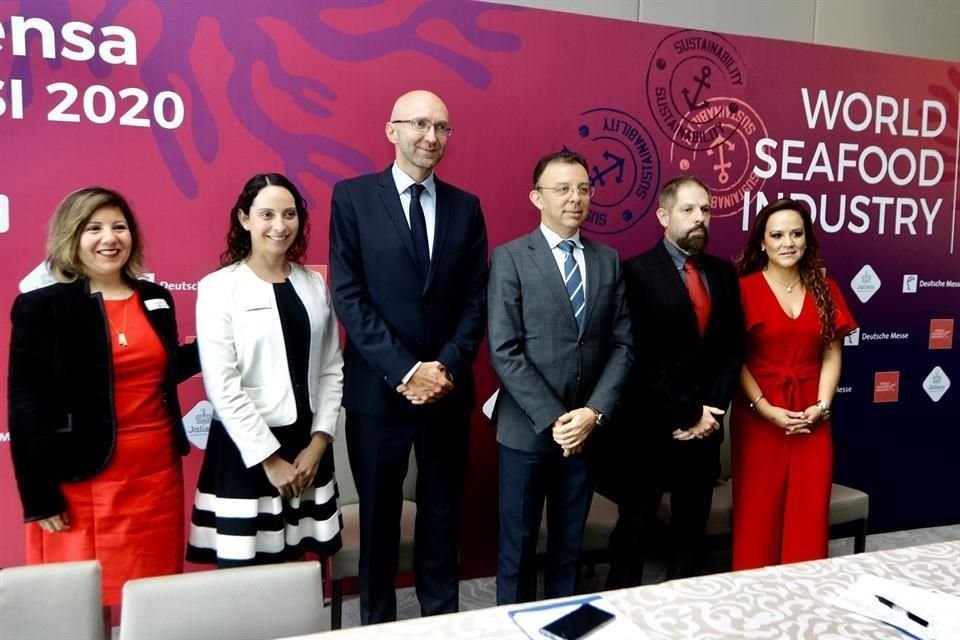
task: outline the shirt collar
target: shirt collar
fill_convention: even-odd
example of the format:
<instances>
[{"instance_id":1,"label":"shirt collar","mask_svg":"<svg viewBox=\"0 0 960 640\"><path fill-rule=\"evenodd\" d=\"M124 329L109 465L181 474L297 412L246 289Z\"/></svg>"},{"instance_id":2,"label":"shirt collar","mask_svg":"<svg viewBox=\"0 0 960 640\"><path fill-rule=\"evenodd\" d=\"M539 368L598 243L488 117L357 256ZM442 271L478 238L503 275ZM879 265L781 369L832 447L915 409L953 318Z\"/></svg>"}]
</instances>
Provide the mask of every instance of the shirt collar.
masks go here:
<instances>
[{"instance_id":1,"label":"shirt collar","mask_svg":"<svg viewBox=\"0 0 960 640\"><path fill-rule=\"evenodd\" d=\"M398 194L405 192L416 181L400 169L394 161L391 169L392 175ZM436 188L435 173L431 172L429 176L421 182L427 192L435 199L436 195Z\"/></svg>"},{"instance_id":2,"label":"shirt collar","mask_svg":"<svg viewBox=\"0 0 960 640\"><path fill-rule=\"evenodd\" d=\"M689 254L664 237L663 242L668 253L677 270L683 270L686 262L688 258L692 258L699 271L700 268L700 264L698 255L693 255Z\"/></svg>"},{"instance_id":3,"label":"shirt collar","mask_svg":"<svg viewBox=\"0 0 960 640\"><path fill-rule=\"evenodd\" d=\"M583 244L581 238L579 228L574 235L568 238L563 238L550 229L543 223L540 224L540 229L547 241L550 248L552 249L556 249L560 243L566 240L572 240L577 248L583 249Z\"/></svg>"}]
</instances>

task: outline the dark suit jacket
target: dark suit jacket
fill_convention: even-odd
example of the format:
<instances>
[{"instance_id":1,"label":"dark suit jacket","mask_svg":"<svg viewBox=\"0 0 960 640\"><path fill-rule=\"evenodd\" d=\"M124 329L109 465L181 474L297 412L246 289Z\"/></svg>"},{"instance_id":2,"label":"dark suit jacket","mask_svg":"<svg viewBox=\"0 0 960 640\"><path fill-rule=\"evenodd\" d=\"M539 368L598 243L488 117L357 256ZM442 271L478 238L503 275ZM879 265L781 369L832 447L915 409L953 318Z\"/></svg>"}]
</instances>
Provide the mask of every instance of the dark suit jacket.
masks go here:
<instances>
[{"instance_id":1,"label":"dark suit jacket","mask_svg":"<svg viewBox=\"0 0 960 640\"><path fill-rule=\"evenodd\" d=\"M559 446L553 441L550 428L559 416L572 409L588 406L608 416L614 412L633 359L629 316L626 304L620 260L615 250L583 237L587 289L584 328L579 335L563 279L546 239L539 229L498 247L492 256L488 300L489 336L491 362L502 383L495 410L498 442L512 448L527 451L546 451Z\"/></svg>"},{"instance_id":2,"label":"dark suit jacket","mask_svg":"<svg viewBox=\"0 0 960 640\"><path fill-rule=\"evenodd\" d=\"M109 331L101 294L90 294L88 280L82 279L66 284L56 284L19 295L13 305L9 373L9 423L13 460L26 520L37 520L61 513L65 506L59 483L90 478L106 468L115 448L117 428L113 400L113 371ZM190 447L181 424L181 412L175 384L200 371L196 344L179 346L172 295L163 287L146 281L137 281L142 308L168 353L168 363L163 386L163 402L173 423L178 453L187 454Z\"/></svg>"},{"instance_id":3,"label":"dark suit jacket","mask_svg":"<svg viewBox=\"0 0 960 640\"><path fill-rule=\"evenodd\" d=\"M425 283L418 272L411 235L389 166L384 172L348 179L335 185L332 198L330 237L331 282L336 311L346 330L343 406L350 411L373 416L410 416L468 412L474 404L472 365L484 333L487 268L487 245L485 225L478 197L437 179L436 224L430 270ZM415 408L395 389L417 361L441 361L454 376L454 390L437 403Z\"/></svg>"},{"instance_id":4,"label":"dark suit jacket","mask_svg":"<svg viewBox=\"0 0 960 640\"><path fill-rule=\"evenodd\" d=\"M650 250L624 263L624 275L638 356L626 394L628 400L621 425L634 441L638 438L648 446L671 442L673 429L691 427L700 419L703 404L727 410L736 385L743 359L744 332L737 274L729 262L707 254L700 255L701 268L706 277L711 297L711 313L704 337L700 336L688 290L662 241ZM710 437L722 440L722 430Z\"/></svg>"}]
</instances>

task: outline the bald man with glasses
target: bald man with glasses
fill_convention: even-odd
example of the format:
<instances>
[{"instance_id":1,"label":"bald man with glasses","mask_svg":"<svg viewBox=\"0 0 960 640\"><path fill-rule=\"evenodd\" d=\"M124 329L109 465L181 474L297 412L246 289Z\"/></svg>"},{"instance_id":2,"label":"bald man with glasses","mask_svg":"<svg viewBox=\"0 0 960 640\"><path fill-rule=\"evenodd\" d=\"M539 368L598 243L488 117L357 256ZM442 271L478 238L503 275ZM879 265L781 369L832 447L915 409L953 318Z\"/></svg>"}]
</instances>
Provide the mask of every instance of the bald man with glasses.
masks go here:
<instances>
[{"instance_id":1,"label":"bald man with glasses","mask_svg":"<svg viewBox=\"0 0 960 640\"><path fill-rule=\"evenodd\" d=\"M384 129L395 150L395 162L381 172L341 181L333 189L330 234L331 282L336 311L346 331L343 407L347 410L346 433L349 456L360 499L360 582L361 622L368 625L396 619L395 593L403 483L411 448L415 449L418 471L414 569L417 593L424 616L453 612L458 608L458 562L460 509L471 411L475 403L472 365L484 334L488 244L479 198L439 179L435 173L452 132L446 105L435 94L418 89L398 98Z\"/></svg>"}]
</instances>

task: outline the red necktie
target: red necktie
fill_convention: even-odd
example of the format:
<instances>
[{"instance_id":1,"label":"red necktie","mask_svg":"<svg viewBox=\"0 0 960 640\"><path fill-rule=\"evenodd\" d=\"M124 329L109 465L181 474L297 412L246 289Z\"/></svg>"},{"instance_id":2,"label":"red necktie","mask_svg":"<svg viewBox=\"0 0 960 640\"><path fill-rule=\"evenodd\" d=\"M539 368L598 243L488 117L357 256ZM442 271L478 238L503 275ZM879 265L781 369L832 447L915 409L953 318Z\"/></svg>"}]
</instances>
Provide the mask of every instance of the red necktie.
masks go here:
<instances>
[{"instance_id":1,"label":"red necktie","mask_svg":"<svg viewBox=\"0 0 960 640\"><path fill-rule=\"evenodd\" d=\"M709 294L702 280L698 269L692 257L688 257L684 265L684 269L686 273L686 284L691 301L696 315L701 336L704 335L711 309L711 302Z\"/></svg>"}]
</instances>

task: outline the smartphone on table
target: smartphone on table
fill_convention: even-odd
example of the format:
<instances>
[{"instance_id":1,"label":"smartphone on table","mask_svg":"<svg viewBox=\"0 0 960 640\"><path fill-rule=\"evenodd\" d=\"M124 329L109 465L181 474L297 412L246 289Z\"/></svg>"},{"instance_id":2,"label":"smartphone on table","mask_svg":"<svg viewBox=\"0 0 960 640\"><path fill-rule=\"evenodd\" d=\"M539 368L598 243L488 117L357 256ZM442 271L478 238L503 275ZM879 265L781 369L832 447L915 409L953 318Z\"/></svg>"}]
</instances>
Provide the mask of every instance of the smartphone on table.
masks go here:
<instances>
[{"instance_id":1,"label":"smartphone on table","mask_svg":"<svg viewBox=\"0 0 960 640\"><path fill-rule=\"evenodd\" d=\"M543 635L554 640L577 640L586 636L615 618L614 614L587 603L583 603L580 607L539 629Z\"/></svg>"}]
</instances>

